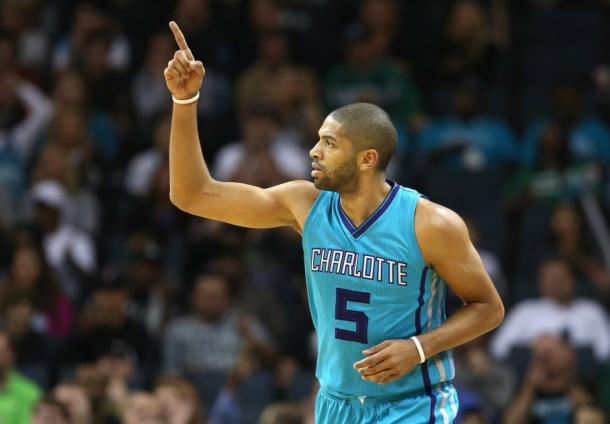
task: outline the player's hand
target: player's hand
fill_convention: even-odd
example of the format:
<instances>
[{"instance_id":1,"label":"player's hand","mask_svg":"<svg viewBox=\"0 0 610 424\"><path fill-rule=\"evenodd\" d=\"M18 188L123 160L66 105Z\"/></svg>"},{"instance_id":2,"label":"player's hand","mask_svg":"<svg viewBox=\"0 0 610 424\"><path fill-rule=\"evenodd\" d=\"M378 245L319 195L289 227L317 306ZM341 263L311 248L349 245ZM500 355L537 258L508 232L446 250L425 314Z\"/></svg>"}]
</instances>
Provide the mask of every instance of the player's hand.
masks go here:
<instances>
[{"instance_id":1,"label":"player's hand","mask_svg":"<svg viewBox=\"0 0 610 424\"><path fill-rule=\"evenodd\" d=\"M363 380L379 384L388 384L402 377L414 369L419 364L419 354L413 340L406 340L387 340L362 352L368 357L360 361L356 362L353 366L360 374Z\"/></svg>"},{"instance_id":2,"label":"player's hand","mask_svg":"<svg viewBox=\"0 0 610 424\"><path fill-rule=\"evenodd\" d=\"M169 25L179 48L175 53L173 59L169 61L167 66L164 71L164 75L168 89L175 98L183 100L191 98L197 94L201 87L205 72L202 62L195 60L187 44L183 33L175 22L171 21Z\"/></svg>"}]
</instances>

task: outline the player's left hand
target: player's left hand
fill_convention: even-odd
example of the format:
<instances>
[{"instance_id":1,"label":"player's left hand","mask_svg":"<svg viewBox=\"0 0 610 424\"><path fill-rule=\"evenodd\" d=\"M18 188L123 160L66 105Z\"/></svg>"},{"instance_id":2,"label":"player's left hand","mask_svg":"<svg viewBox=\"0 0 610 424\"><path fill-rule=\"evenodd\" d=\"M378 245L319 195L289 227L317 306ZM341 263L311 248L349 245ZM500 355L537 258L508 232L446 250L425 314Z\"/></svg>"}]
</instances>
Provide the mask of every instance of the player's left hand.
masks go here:
<instances>
[{"instance_id":1,"label":"player's left hand","mask_svg":"<svg viewBox=\"0 0 610 424\"><path fill-rule=\"evenodd\" d=\"M379 384L388 384L402 377L414 369L419 364L419 354L413 341L408 339L404 340L387 340L362 352L367 357L357 362L352 366L359 372L363 380Z\"/></svg>"}]
</instances>

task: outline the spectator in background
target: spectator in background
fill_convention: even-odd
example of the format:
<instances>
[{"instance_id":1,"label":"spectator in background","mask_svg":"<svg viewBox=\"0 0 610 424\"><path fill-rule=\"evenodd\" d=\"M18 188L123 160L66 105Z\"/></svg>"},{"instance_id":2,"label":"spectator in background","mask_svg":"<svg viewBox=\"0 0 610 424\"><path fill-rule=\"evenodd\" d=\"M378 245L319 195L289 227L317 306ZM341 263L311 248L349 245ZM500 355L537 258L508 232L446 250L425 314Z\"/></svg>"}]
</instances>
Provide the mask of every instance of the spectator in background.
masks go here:
<instances>
[{"instance_id":1,"label":"spectator in background","mask_svg":"<svg viewBox=\"0 0 610 424\"><path fill-rule=\"evenodd\" d=\"M486 337L480 337L459 348L455 351L456 367L456 378L453 382L464 395L468 397L464 392L468 392L480 406L482 414L491 419L498 417L510 401L514 392L516 383L516 375L510 367L493 359L488 353ZM469 402L464 402L466 409Z\"/></svg>"},{"instance_id":2,"label":"spectator in background","mask_svg":"<svg viewBox=\"0 0 610 424\"><path fill-rule=\"evenodd\" d=\"M568 155L570 164L578 164L584 162L591 162L606 165L610 164L610 129L599 119L585 114L583 108L583 92L576 84L561 84L555 90L553 95L552 112L551 117L530 123L527 129L523 143L522 160L523 164L531 167L540 160L537 154L541 152L538 148L540 136L550 123L554 123L566 134L568 141Z\"/></svg>"},{"instance_id":3,"label":"spectator in background","mask_svg":"<svg viewBox=\"0 0 610 424\"><path fill-rule=\"evenodd\" d=\"M256 355L256 346L252 344L248 344L242 349L236 359L234 364L216 398L210 408L209 420L210 424L217 424L238 422L243 419L241 405L239 401L239 391L244 382L257 370L258 366Z\"/></svg>"},{"instance_id":4,"label":"spectator in background","mask_svg":"<svg viewBox=\"0 0 610 424\"><path fill-rule=\"evenodd\" d=\"M158 240L165 246L173 246L164 255L163 260L166 271L172 275L179 275L184 253L183 246L185 242L183 235L184 229L188 221L186 214L179 210L171 203L167 194L169 190L169 173L166 156L154 174L151 184L151 188L146 197L137 198L135 204L130 205L130 215L129 227L134 231L153 232Z\"/></svg>"},{"instance_id":5,"label":"spectator in background","mask_svg":"<svg viewBox=\"0 0 610 424\"><path fill-rule=\"evenodd\" d=\"M511 130L504 122L484 115L481 111L481 87L473 82L465 82L454 91L453 98L453 115L432 122L422 129L419 139L419 148L426 162L433 166L440 166L449 169L474 171L484 169L492 169L509 165L516 159L516 149L515 140Z\"/></svg>"},{"instance_id":6,"label":"spectator in background","mask_svg":"<svg viewBox=\"0 0 610 424\"><path fill-rule=\"evenodd\" d=\"M116 364L112 364L117 366L117 370L109 370L107 364L104 364L104 358L98 361L84 362L79 364L74 371L74 384L78 387L86 394L87 402L91 407L91 411L89 423L117 423L123 413L129 397L130 393L126 388L127 383L124 380L125 371L128 371L134 367L126 366L122 363ZM81 403L79 407L85 407Z\"/></svg>"},{"instance_id":7,"label":"spectator in background","mask_svg":"<svg viewBox=\"0 0 610 424\"><path fill-rule=\"evenodd\" d=\"M181 378L177 377L162 377L156 384L154 392L155 396L162 407L165 419L167 424L203 424L203 414L200 400L197 392L193 385Z\"/></svg>"},{"instance_id":8,"label":"spectator in background","mask_svg":"<svg viewBox=\"0 0 610 424\"><path fill-rule=\"evenodd\" d=\"M9 33L15 40L18 54L17 59L21 68L24 70L27 75L37 80L44 77L43 71L48 61L50 40L47 34L48 28L44 28L42 2L38 0L8 0L1 3L0 20L0 27ZM6 69L3 63L0 62L0 69Z\"/></svg>"},{"instance_id":9,"label":"spectator in background","mask_svg":"<svg viewBox=\"0 0 610 424\"><path fill-rule=\"evenodd\" d=\"M132 394L127 398L125 406L123 410L121 424L166 424L167 422L164 417L164 412L161 404L157 398L152 394L144 392L138 392Z\"/></svg>"},{"instance_id":10,"label":"spectator in background","mask_svg":"<svg viewBox=\"0 0 610 424\"><path fill-rule=\"evenodd\" d=\"M76 107L70 107L68 108L56 109L52 120L50 124L50 128L47 145L56 145L67 158L70 167L74 169L89 167L94 164L95 154L95 148L88 134L86 116L82 110Z\"/></svg>"},{"instance_id":11,"label":"spectator in background","mask_svg":"<svg viewBox=\"0 0 610 424\"><path fill-rule=\"evenodd\" d=\"M125 278L130 295L129 313L132 318L144 326L149 334L154 337L159 337L169 316L169 293L176 289L167 278L163 272L161 247L152 233L144 231L132 233L128 241L129 246L128 257L125 274Z\"/></svg>"},{"instance_id":12,"label":"spectator in background","mask_svg":"<svg viewBox=\"0 0 610 424\"><path fill-rule=\"evenodd\" d=\"M246 317L238 310L233 309L227 281L220 275L203 274L198 277L191 297L193 310L190 315L175 319L169 323L163 341L163 369L169 373L195 373L209 371L228 372L233 368L240 352L246 346L252 346L264 360L269 360L273 354L273 350L267 339L266 332L256 320Z\"/></svg>"},{"instance_id":13,"label":"spectator in background","mask_svg":"<svg viewBox=\"0 0 610 424\"><path fill-rule=\"evenodd\" d=\"M131 105L128 97L121 94L128 91L128 80L125 72L111 67L110 60L113 38L112 34L108 31L99 31L89 34L85 40L85 48L78 66L87 84L88 97L92 108L103 110L112 115L125 127L129 122L127 119Z\"/></svg>"},{"instance_id":14,"label":"spectator in background","mask_svg":"<svg viewBox=\"0 0 610 424\"><path fill-rule=\"evenodd\" d=\"M258 424L303 424L304 420L302 408L298 404L286 402L274 403L265 408L259 419Z\"/></svg>"},{"instance_id":15,"label":"spectator in background","mask_svg":"<svg viewBox=\"0 0 610 424\"><path fill-rule=\"evenodd\" d=\"M266 96L273 104L279 116L282 136L291 139L300 146L305 146L308 150L318 137L317 133L322 121L316 76L308 68L284 65L277 68L265 82L266 86Z\"/></svg>"},{"instance_id":16,"label":"spectator in background","mask_svg":"<svg viewBox=\"0 0 610 424\"><path fill-rule=\"evenodd\" d=\"M400 22L401 14L399 3L395 0L366 0L362 2L360 10L360 21L366 31L370 34L374 44L384 55L391 55L396 59L411 58L413 52L408 49L413 48L413 44L405 37L406 33L401 29Z\"/></svg>"},{"instance_id":17,"label":"spectator in background","mask_svg":"<svg viewBox=\"0 0 610 424\"><path fill-rule=\"evenodd\" d=\"M516 211L532 206L541 205L552 205L559 201L575 201L584 193L596 192L600 189L602 182L602 172L593 162L583 162L579 163L570 155L568 134L557 123L549 122L542 128L537 141L535 159L534 163L524 165L510 178L505 189L504 202L509 210Z\"/></svg>"},{"instance_id":18,"label":"spectator in background","mask_svg":"<svg viewBox=\"0 0 610 424\"><path fill-rule=\"evenodd\" d=\"M600 258L596 255L587 237L588 233L582 214L578 206L572 203L562 203L555 208L550 218L550 249L570 265L577 278L591 284L596 294L602 297L595 297L600 301L608 301L607 292L610 282L610 270L606 269ZM589 293L591 287L586 287L582 291Z\"/></svg>"},{"instance_id":19,"label":"spectator in background","mask_svg":"<svg viewBox=\"0 0 610 424\"><path fill-rule=\"evenodd\" d=\"M441 47L437 67L440 79L450 83L455 83L469 77L475 77L479 82L488 81L494 77L497 70L498 58L501 48L507 43L506 23L498 5L502 2L493 1L492 14L495 22L490 22L480 2L473 0L459 0L453 4L449 17Z\"/></svg>"},{"instance_id":20,"label":"spectator in background","mask_svg":"<svg viewBox=\"0 0 610 424\"><path fill-rule=\"evenodd\" d=\"M258 40L258 55L254 63L244 70L237 80L236 87L236 105L240 116L247 112L249 106L262 98L267 94L265 90L265 84L272 79L278 68L291 62L290 53L290 46L288 38L286 34L281 32L272 32L268 33L263 33Z\"/></svg>"},{"instance_id":21,"label":"spectator in background","mask_svg":"<svg viewBox=\"0 0 610 424\"><path fill-rule=\"evenodd\" d=\"M53 88L53 101L56 119L61 121L63 114L74 110L78 110L84 121L85 134L81 135L93 149L97 162L104 163L109 163L113 161L121 148L121 140L118 126L111 113L100 108L93 104L84 74L72 67L59 72L56 77ZM62 123L59 128L52 128L51 141L62 143L62 138L68 130L60 127L66 123Z\"/></svg>"},{"instance_id":22,"label":"spectator in background","mask_svg":"<svg viewBox=\"0 0 610 424\"><path fill-rule=\"evenodd\" d=\"M573 415L573 424L606 424L608 419L607 413L600 407L594 404L582 404L577 407Z\"/></svg>"},{"instance_id":23,"label":"spectator in background","mask_svg":"<svg viewBox=\"0 0 610 424\"><path fill-rule=\"evenodd\" d=\"M207 266L217 258L224 256L236 258L238 264L242 265L242 259L248 250L249 246L248 238L249 232L245 229L208 220L191 220L187 231L188 237L186 249L186 255L185 272L183 281L192 283L201 272L203 266ZM193 285L187 283L182 283L182 288L181 299L187 299Z\"/></svg>"},{"instance_id":24,"label":"spectator in background","mask_svg":"<svg viewBox=\"0 0 610 424\"><path fill-rule=\"evenodd\" d=\"M126 288L121 286L119 282L109 283L102 283L95 287L90 297L81 310L77 331L67 345L66 350L62 358L67 365L96 361L105 356L117 352L133 361L135 366L144 373L148 372L148 368L154 360L155 348L143 326L128 316L129 297Z\"/></svg>"},{"instance_id":25,"label":"spectator in background","mask_svg":"<svg viewBox=\"0 0 610 424\"><path fill-rule=\"evenodd\" d=\"M574 275L568 263L561 259L550 259L541 264L539 274L539 283L540 297L536 299L527 299L516 304L508 313L504 323L493 336L490 347L494 357L505 361L515 347L529 347L539 337L546 334L559 335L563 333L574 347L591 350L597 364L604 364L610 357L610 325L608 317L600 305L591 300L575 296L576 285ZM596 368L596 364L584 364L590 367Z\"/></svg>"},{"instance_id":26,"label":"spectator in background","mask_svg":"<svg viewBox=\"0 0 610 424\"><path fill-rule=\"evenodd\" d=\"M23 196L26 192L26 170L43 132L51 117L52 111L51 103L44 93L37 87L19 77L16 69L16 41L6 33L0 32L0 165L2 171L0 175L0 221L7 225L12 225L18 218L18 213L22 206Z\"/></svg>"},{"instance_id":27,"label":"spectator in background","mask_svg":"<svg viewBox=\"0 0 610 424\"><path fill-rule=\"evenodd\" d=\"M137 116L140 122L146 124L151 122L152 118L166 111L168 107L168 102L170 99L163 76L159 74L158 70L163 68L167 62L167 58L173 56L174 48L171 38L167 36L166 31L161 31L152 35L148 41L146 56L142 65L133 78L132 91L133 100Z\"/></svg>"},{"instance_id":28,"label":"spectator in background","mask_svg":"<svg viewBox=\"0 0 610 424\"><path fill-rule=\"evenodd\" d=\"M235 181L267 187L292 179L298 179L305 178L309 170L309 163L307 153L304 149L289 139L281 138L278 132L278 117L277 112L273 106L267 103L259 102L249 106L243 121L243 141L229 144L222 148L218 153L215 162L213 175L221 181Z\"/></svg>"},{"instance_id":29,"label":"spectator in background","mask_svg":"<svg viewBox=\"0 0 610 424\"><path fill-rule=\"evenodd\" d=\"M132 388L142 386L141 382L137 381L138 377L137 374L143 370L138 368L138 361L130 347L119 341L115 341L110 349L95 361L95 365L99 374L106 384L104 403L106 404L103 412L109 415L120 416L125 407L126 401Z\"/></svg>"},{"instance_id":30,"label":"spectator in background","mask_svg":"<svg viewBox=\"0 0 610 424\"><path fill-rule=\"evenodd\" d=\"M52 113L52 105L48 98L38 87L19 76L18 71L15 67L15 62L11 62L6 68L2 69L0 89L0 140L6 148L11 147L16 155L25 163L29 160L42 132L48 123ZM16 61L15 40L0 32L0 47L6 57L4 61Z\"/></svg>"},{"instance_id":31,"label":"spectator in background","mask_svg":"<svg viewBox=\"0 0 610 424\"><path fill-rule=\"evenodd\" d=\"M74 312L70 300L61 292L60 288L40 246L35 244L15 245L12 255L8 278L0 289L0 299L5 305L11 299L27 299L33 308L33 320L37 330L56 340L62 340L68 337L72 329Z\"/></svg>"},{"instance_id":32,"label":"spectator in background","mask_svg":"<svg viewBox=\"0 0 610 424\"><path fill-rule=\"evenodd\" d=\"M279 338L283 332L288 330L286 326L288 320L292 321L289 329L294 329L295 321L287 318L283 310L289 309L292 313L292 301L288 305L285 299L279 299L272 286L274 277L280 279L284 285L291 285L286 279L290 277L288 272L274 269L278 265L261 257L264 249L266 254L274 254L267 251L267 247L257 246L252 242L256 237L248 233L245 241L248 245L247 249L252 249L262 252L258 258L248 258L235 254L226 254L222 256L217 256L207 262L205 270L223 275L229 283L233 301L235 307L247 315L256 316L270 333L271 338ZM282 241L276 237L270 243L276 243L279 250L286 246L282 245Z\"/></svg>"},{"instance_id":33,"label":"spectator in background","mask_svg":"<svg viewBox=\"0 0 610 424\"><path fill-rule=\"evenodd\" d=\"M253 0L250 5L248 18L252 31L256 34L260 34L271 33L282 30L282 24L283 10L280 6L278 1L274 0Z\"/></svg>"},{"instance_id":34,"label":"spectator in background","mask_svg":"<svg viewBox=\"0 0 610 424\"><path fill-rule=\"evenodd\" d=\"M129 42L126 36L120 32L110 14L108 9L103 6L104 2L88 1L77 3L70 32L60 37L53 49L52 65L55 70L60 70L78 64L87 53L89 39L93 34L106 33L110 36L109 52L101 58L109 68L116 70L125 70L129 66L131 55Z\"/></svg>"},{"instance_id":35,"label":"spectator in background","mask_svg":"<svg viewBox=\"0 0 610 424\"><path fill-rule=\"evenodd\" d=\"M39 401L36 406L32 417L31 424L71 424L69 412L65 405L61 402L50 397L45 397Z\"/></svg>"},{"instance_id":36,"label":"spectator in background","mask_svg":"<svg viewBox=\"0 0 610 424\"><path fill-rule=\"evenodd\" d=\"M84 389L79 385L72 383L61 383L52 390L52 397L65 405L69 413L70 419L69 424L90 424L93 422L92 418L92 408L91 403Z\"/></svg>"},{"instance_id":37,"label":"spectator in background","mask_svg":"<svg viewBox=\"0 0 610 424\"><path fill-rule=\"evenodd\" d=\"M32 188L31 195L35 210L35 225L41 236L46 259L56 274L62 291L73 300L77 300L83 293L87 280L93 273L97 267L95 249L92 241L88 234L66 223L63 215L68 199L64 189L59 183L52 181L41 181Z\"/></svg>"},{"instance_id":38,"label":"spectator in background","mask_svg":"<svg viewBox=\"0 0 610 424\"><path fill-rule=\"evenodd\" d=\"M63 217L65 222L89 234L97 235L101 219L98 199L91 187L87 183L85 174L88 170L85 161L72 155L66 156L65 151L56 143L52 143L45 146L39 156L31 175L31 182L35 184L45 181L55 181L66 189L67 202L64 206Z\"/></svg>"},{"instance_id":39,"label":"spectator in background","mask_svg":"<svg viewBox=\"0 0 610 424\"><path fill-rule=\"evenodd\" d=\"M375 40L359 23L349 24L344 33L345 41L345 56L343 62L332 67L327 73L324 84L325 102L329 111L353 102L370 102L382 107L390 116L398 131L399 137L398 151L403 152L408 151L407 127L409 122L420 110L420 103L418 90L406 69L386 56L384 51L377 46Z\"/></svg>"},{"instance_id":40,"label":"spectator in background","mask_svg":"<svg viewBox=\"0 0 610 424\"><path fill-rule=\"evenodd\" d=\"M493 252L485 247L485 241L480 232L475 222L469 219L465 219L470 237L472 242L480 256L484 266L502 299L506 301L508 294L508 288L507 279L502 267L501 259Z\"/></svg>"},{"instance_id":41,"label":"spectator in background","mask_svg":"<svg viewBox=\"0 0 610 424\"><path fill-rule=\"evenodd\" d=\"M19 424L30 424L30 421L34 407L42 394L40 388L31 381L24 377L14 368L17 358L9 336L6 330L0 330L0 422L4 423Z\"/></svg>"},{"instance_id":42,"label":"spectator in background","mask_svg":"<svg viewBox=\"0 0 610 424\"><path fill-rule=\"evenodd\" d=\"M171 115L164 113L155 117L152 122L152 138L153 144L149 148L133 157L128 165L125 179L126 189L132 196L144 198L150 194L152 187L155 174L159 171L160 167L168 161L169 134Z\"/></svg>"},{"instance_id":43,"label":"spectator in background","mask_svg":"<svg viewBox=\"0 0 610 424\"><path fill-rule=\"evenodd\" d=\"M532 355L524 381L515 398L505 411L504 420L506 424L519 424L527 422L569 422L577 408L592 401L592 395L578 382L576 362L576 353L569 343L558 336L545 335L537 338L533 346Z\"/></svg>"},{"instance_id":44,"label":"spectator in background","mask_svg":"<svg viewBox=\"0 0 610 424\"><path fill-rule=\"evenodd\" d=\"M16 367L43 388L47 386L49 374L56 356L55 345L36 327L36 323L33 319L33 309L30 299L25 299L15 298L11 299L5 299L2 311L3 321L17 359L15 363Z\"/></svg>"}]
</instances>

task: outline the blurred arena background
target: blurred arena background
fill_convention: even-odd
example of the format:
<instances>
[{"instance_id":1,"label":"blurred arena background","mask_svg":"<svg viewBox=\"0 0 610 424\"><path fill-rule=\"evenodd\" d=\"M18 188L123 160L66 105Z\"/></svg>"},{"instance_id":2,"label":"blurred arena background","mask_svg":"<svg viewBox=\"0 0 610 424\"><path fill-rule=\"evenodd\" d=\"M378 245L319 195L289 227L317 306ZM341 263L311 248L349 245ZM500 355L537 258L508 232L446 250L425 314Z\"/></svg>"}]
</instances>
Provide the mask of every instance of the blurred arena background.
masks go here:
<instances>
[{"instance_id":1,"label":"blurred arena background","mask_svg":"<svg viewBox=\"0 0 610 424\"><path fill-rule=\"evenodd\" d=\"M393 178L456 210L466 218L474 241L507 306L507 318L498 331L456 350L457 386L461 397L460 423L605 423L610 402L610 240L608 228L610 201L610 0L434 0L185 0L152 2L144 0L1 0L0 9L0 424L93 424L311 423L315 340L305 298L300 238L287 230L246 230L186 216L169 203L167 152L171 100L161 73L176 48L167 24L173 18L180 24L194 53L207 69L198 109L203 150L216 178L266 186L309 175L308 151L317 140L317 130L328 110L355 101L371 101L387 109L400 133L399 155L390 167Z\"/></svg>"}]
</instances>

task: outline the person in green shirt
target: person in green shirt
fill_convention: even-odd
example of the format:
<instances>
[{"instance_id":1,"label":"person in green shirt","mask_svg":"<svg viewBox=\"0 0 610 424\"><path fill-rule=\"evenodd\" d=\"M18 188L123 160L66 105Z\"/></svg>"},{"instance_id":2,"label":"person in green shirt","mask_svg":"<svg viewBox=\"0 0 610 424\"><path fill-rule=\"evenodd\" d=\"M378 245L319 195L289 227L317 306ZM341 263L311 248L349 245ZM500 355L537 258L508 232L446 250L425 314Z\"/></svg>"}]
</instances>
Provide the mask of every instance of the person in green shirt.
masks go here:
<instances>
[{"instance_id":1,"label":"person in green shirt","mask_svg":"<svg viewBox=\"0 0 610 424\"><path fill-rule=\"evenodd\" d=\"M41 389L33 382L21 375L14 367L16 360L15 353L8 334L5 330L0 329L0 423L5 424L30 424L32 412L34 407L42 395Z\"/></svg>"}]
</instances>

